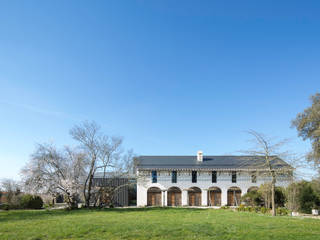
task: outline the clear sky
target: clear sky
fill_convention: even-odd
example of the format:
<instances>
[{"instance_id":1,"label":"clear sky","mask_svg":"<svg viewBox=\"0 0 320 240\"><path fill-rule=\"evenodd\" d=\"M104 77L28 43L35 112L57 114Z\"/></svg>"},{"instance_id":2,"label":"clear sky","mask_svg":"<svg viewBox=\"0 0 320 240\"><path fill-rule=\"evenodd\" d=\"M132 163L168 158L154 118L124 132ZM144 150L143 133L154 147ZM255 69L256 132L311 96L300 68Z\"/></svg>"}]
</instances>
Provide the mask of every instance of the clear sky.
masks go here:
<instances>
[{"instance_id":1,"label":"clear sky","mask_svg":"<svg viewBox=\"0 0 320 240\"><path fill-rule=\"evenodd\" d=\"M69 128L84 120L94 120L101 125L105 133L123 136L126 148L133 148L137 154L150 155L191 155L200 149L210 155L237 154L237 150L249 148L245 130L254 129L270 136L293 139L293 149L300 153L307 151L310 145L297 138L296 130L290 128L291 120L310 103L309 96L320 90L320 1L185 1L165 0L91 1L28 1L0 0L0 178L10 177L18 179L18 173L29 158L37 143L51 141L59 146L74 144L69 135Z\"/></svg>"}]
</instances>

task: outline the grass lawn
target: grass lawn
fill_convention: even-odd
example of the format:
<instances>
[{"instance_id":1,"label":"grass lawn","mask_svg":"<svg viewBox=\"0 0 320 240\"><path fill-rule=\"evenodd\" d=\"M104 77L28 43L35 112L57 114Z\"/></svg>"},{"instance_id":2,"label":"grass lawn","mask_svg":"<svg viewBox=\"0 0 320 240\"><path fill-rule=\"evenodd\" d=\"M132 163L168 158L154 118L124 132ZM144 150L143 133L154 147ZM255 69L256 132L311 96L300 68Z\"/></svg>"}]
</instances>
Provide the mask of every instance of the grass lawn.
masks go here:
<instances>
[{"instance_id":1,"label":"grass lawn","mask_svg":"<svg viewBox=\"0 0 320 240\"><path fill-rule=\"evenodd\" d=\"M256 240L267 239L277 240L278 239L320 239L320 220L314 219L306 219L287 217L282 216L274 217L245 212L233 212L229 210L199 209L167 208L144 208L140 209L118 209L96 210L78 210L74 211L56 210L49 211L45 210L34 211L30 210L5 211L0 213L0 239L104 239L220 239L252 239Z\"/></svg>"}]
</instances>

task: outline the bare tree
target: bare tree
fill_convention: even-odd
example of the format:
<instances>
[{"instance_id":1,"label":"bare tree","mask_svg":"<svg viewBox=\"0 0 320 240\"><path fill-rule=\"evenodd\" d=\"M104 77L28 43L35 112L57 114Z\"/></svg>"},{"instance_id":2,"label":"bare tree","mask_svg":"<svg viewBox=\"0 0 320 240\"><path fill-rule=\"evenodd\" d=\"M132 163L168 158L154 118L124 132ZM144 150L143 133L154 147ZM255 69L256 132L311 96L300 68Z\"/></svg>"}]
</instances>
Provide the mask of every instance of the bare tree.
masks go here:
<instances>
[{"instance_id":1,"label":"bare tree","mask_svg":"<svg viewBox=\"0 0 320 240\"><path fill-rule=\"evenodd\" d=\"M2 179L0 183L0 187L2 190L8 204L17 204L18 206L18 200L19 202L18 196L19 196L21 192L21 188L20 184L16 181L11 179Z\"/></svg>"},{"instance_id":2,"label":"bare tree","mask_svg":"<svg viewBox=\"0 0 320 240\"><path fill-rule=\"evenodd\" d=\"M85 199L85 203L88 208L92 202L95 205L101 193L102 188L96 188L94 185L94 176L96 172L103 172L103 180L107 177L108 172L125 174L130 160L125 158L122 153L123 153L121 146L122 146L122 137L110 137L102 133L100 127L94 122L85 122L81 124L76 126L71 129L70 133L73 138L80 143L81 150L83 150L89 161L89 163L87 171L87 175L84 182L83 194Z\"/></svg>"},{"instance_id":3,"label":"bare tree","mask_svg":"<svg viewBox=\"0 0 320 240\"><path fill-rule=\"evenodd\" d=\"M107 168L103 168L102 176L103 176L102 184L98 187L98 191L95 195L95 206L98 200L103 200L104 202L108 202L113 205L117 191L118 191L122 188L126 187L130 187L130 185L134 185L137 181L130 181L130 179L136 179L137 177L134 172L134 156L133 150L128 150L126 154L117 154L116 161L114 161L114 165L112 167L112 172L106 172ZM104 204L101 201L100 204ZM122 180L127 179L124 181L120 181Z\"/></svg>"},{"instance_id":4,"label":"bare tree","mask_svg":"<svg viewBox=\"0 0 320 240\"><path fill-rule=\"evenodd\" d=\"M30 192L46 194L50 194L54 196L61 194L65 195L69 207L75 207L79 199L80 191L82 188L82 184L85 174L86 165L87 165L86 155L79 151L67 147L60 151L51 144L39 144L32 155L30 160L21 172L24 180L26 190Z\"/></svg>"},{"instance_id":5,"label":"bare tree","mask_svg":"<svg viewBox=\"0 0 320 240\"><path fill-rule=\"evenodd\" d=\"M241 151L252 156L256 156L253 158L248 158L248 161L254 161L251 165L251 167L257 170L255 174L266 177L270 179L271 189L271 195L272 215L274 216L276 215L275 194L275 185L278 177L288 176L292 176L293 171L293 167L285 163L281 158L287 158L291 155L286 151L280 151L281 147L288 141L285 140L274 143L264 135L253 130L247 132L254 138L252 139L255 144L254 150Z\"/></svg>"}]
</instances>

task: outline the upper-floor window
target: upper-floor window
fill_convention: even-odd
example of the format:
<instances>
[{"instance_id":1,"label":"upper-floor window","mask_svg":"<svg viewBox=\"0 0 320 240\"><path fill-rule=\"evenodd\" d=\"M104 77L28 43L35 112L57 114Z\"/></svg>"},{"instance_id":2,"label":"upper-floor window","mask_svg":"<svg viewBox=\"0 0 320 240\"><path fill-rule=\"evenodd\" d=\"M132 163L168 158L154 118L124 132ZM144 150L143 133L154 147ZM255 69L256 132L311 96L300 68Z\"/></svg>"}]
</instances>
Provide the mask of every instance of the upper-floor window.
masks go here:
<instances>
[{"instance_id":1,"label":"upper-floor window","mask_svg":"<svg viewBox=\"0 0 320 240\"><path fill-rule=\"evenodd\" d=\"M192 183L197 183L197 171L192 171Z\"/></svg>"},{"instance_id":2,"label":"upper-floor window","mask_svg":"<svg viewBox=\"0 0 320 240\"><path fill-rule=\"evenodd\" d=\"M216 183L217 181L217 172L216 171L212 171L212 183Z\"/></svg>"},{"instance_id":3,"label":"upper-floor window","mask_svg":"<svg viewBox=\"0 0 320 240\"><path fill-rule=\"evenodd\" d=\"M257 181L257 177L255 173L251 175L251 179L252 183L256 183Z\"/></svg>"},{"instance_id":4,"label":"upper-floor window","mask_svg":"<svg viewBox=\"0 0 320 240\"><path fill-rule=\"evenodd\" d=\"M177 183L177 171L172 171L172 183Z\"/></svg>"},{"instance_id":5,"label":"upper-floor window","mask_svg":"<svg viewBox=\"0 0 320 240\"><path fill-rule=\"evenodd\" d=\"M232 174L232 183L236 183L237 181L237 175L236 171L233 171Z\"/></svg>"},{"instance_id":6,"label":"upper-floor window","mask_svg":"<svg viewBox=\"0 0 320 240\"><path fill-rule=\"evenodd\" d=\"M152 171L152 183L157 183L157 171Z\"/></svg>"}]
</instances>

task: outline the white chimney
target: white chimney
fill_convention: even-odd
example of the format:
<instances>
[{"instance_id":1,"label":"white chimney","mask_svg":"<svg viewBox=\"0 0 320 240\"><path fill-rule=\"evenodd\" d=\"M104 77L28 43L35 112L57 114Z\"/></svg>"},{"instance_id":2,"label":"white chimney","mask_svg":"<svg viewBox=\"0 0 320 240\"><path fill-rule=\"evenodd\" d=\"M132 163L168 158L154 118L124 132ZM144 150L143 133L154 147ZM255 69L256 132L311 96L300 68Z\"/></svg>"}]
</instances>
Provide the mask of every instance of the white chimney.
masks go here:
<instances>
[{"instance_id":1,"label":"white chimney","mask_svg":"<svg viewBox=\"0 0 320 240\"><path fill-rule=\"evenodd\" d=\"M197 154L197 161L199 162L203 162L203 152L202 151L198 151Z\"/></svg>"}]
</instances>

